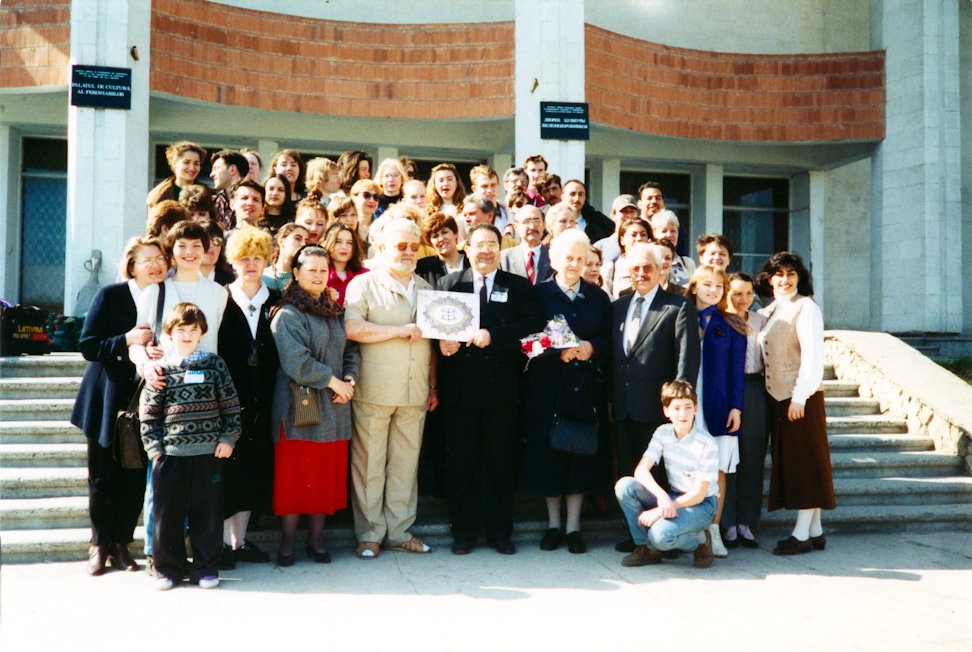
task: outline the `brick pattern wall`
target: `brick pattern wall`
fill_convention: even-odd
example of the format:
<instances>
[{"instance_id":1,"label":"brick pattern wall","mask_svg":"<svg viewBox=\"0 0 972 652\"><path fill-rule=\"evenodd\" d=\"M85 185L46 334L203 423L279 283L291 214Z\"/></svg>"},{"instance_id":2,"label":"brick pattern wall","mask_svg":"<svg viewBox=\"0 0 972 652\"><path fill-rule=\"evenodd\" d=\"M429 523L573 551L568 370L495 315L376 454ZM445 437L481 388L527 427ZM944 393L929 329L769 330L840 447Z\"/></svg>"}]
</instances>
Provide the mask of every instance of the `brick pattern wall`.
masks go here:
<instances>
[{"instance_id":1,"label":"brick pattern wall","mask_svg":"<svg viewBox=\"0 0 972 652\"><path fill-rule=\"evenodd\" d=\"M49 0L4 0L0 9L0 88L63 86L69 84L70 12L70 2Z\"/></svg>"},{"instance_id":2,"label":"brick pattern wall","mask_svg":"<svg viewBox=\"0 0 972 652\"><path fill-rule=\"evenodd\" d=\"M884 52L800 55L757 55L696 51L654 44L586 25L586 99L591 105L591 121L625 129L659 135L709 140L814 142L882 139L885 133Z\"/></svg>"},{"instance_id":3,"label":"brick pattern wall","mask_svg":"<svg viewBox=\"0 0 972 652\"><path fill-rule=\"evenodd\" d=\"M357 117L454 119L511 116L514 112L513 85L514 68L513 23L417 25L389 25L327 21L240 9L201 0L153 0L151 90L199 100L269 110Z\"/></svg>"}]
</instances>

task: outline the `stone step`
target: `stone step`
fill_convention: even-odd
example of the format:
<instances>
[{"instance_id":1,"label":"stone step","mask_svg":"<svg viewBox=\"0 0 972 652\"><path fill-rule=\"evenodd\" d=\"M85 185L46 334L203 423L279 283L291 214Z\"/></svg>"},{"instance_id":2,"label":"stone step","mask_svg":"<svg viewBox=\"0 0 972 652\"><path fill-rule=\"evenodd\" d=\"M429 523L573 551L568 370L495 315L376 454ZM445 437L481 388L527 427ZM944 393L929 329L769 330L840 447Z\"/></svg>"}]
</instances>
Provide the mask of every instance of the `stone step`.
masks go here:
<instances>
[{"instance_id":1,"label":"stone step","mask_svg":"<svg viewBox=\"0 0 972 652\"><path fill-rule=\"evenodd\" d=\"M916 435L904 434L894 434L842 433L829 435L828 439L831 450L838 452L859 452L863 453L877 451L934 451L934 441L930 438Z\"/></svg>"},{"instance_id":2,"label":"stone step","mask_svg":"<svg viewBox=\"0 0 972 652\"><path fill-rule=\"evenodd\" d=\"M76 528L84 528L90 525L87 495L69 497L4 499L0 501L0 531Z\"/></svg>"},{"instance_id":3,"label":"stone step","mask_svg":"<svg viewBox=\"0 0 972 652\"><path fill-rule=\"evenodd\" d=\"M831 398L838 397L859 397L859 384L853 381L833 380L824 380L823 383L825 397Z\"/></svg>"},{"instance_id":4,"label":"stone step","mask_svg":"<svg viewBox=\"0 0 972 652\"><path fill-rule=\"evenodd\" d=\"M39 468L11 468L1 467L0 472L0 494L5 498L34 498L53 497L86 496L88 491L87 482L87 468L56 468L43 467Z\"/></svg>"},{"instance_id":5,"label":"stone step","mask_svg":"<svg viewBox=\"0 0 972 652\"><path fill-rule=\"evenodd\" d=\"M937 478L965 475L961 456L941 454L936 452L876 452L850 451L848 452L832 452L831 459L834 479L855 478L860 479L880 477Z\"/></svg>"},{"instance_id":6,"label":"stone step","mask_svg":"<svg viewBox=\"0 0 972 652\"><path fill-rule=\"evenodd\" d=\"M32 356L4 357L0 358L0 378L24 378L82 376L87 364L80 353L54 353L46 356Z\"/></svg>"},{"instance_id":7,"label":"stone step","mask_svg":"<svg viewBox=\"0 0 972 652\"><path fill-rule=\"evenodd\" d=\"M825 397L825 406L827 417L871 416L880 414L880 404L878 400L858 397L828 397Z\"/></svg>"},{"instance_id":8,"label":"stone step","mask_svg":"<svg viewBox=\"0 0 972 652\"><path fill-rule=\"evenodd\" d=\"M47 444L62 443L76 443L85 439L82 432L68 421L42 421L0 421L0 441L7 443L43 443Z\"/></svg>"},{"instance_id":9,"label":"stone step","mask_svg":"<svg viewBox=\"0 0 972 652\"><path fill-rule=\"evenodd\" d=\"M824 511L822 515L823 526L826 534L878 532L885 534L906 531L918 532L936 530L972 531L972 503L967 501L944 504L875 506L863 505L840 507L838 499L838 508L830 511ZM779 532L782 538L788 535L796 518L792 510L779 510L768 514L764 512L761 522L761 529ZM774 543L763 536L762 548L772 549Z\"/></svg>"},{"instance_id":10,"label":"stone step","mask_svg":"<svg viewBox=\"0 0 972 652\"><path fill-rule=\"evenodd\" d=\"M49 398L72 399L76 397L81 381L81 377L49 377L45 378L0 378L0 399L8 400L21 399L44 399Z\"/></svg>"},{"instance_id":11,"label":"stone step","mask_svg":"<svg viewBox=\"0 0 972 652\"><path fill-rule=\"evenodd\" d=\"M885 477L868 479L852 478L836 478L834 482L838 508L857 506L870 506L879 509L895 505L917 506L934 504L939 505L961 502L972 504L972 477L951 476L939 478L919 477ZM768 491L768 482L765 488Z\"/></svg>"},{"instance_id":12,"label":"stone step","mask_svg":"<svg viewBox=\"0 0 972 652\"><path fill-rule=\"evenodd\" d=\"M87 447L85 443L35 444L12 444L2 443L0 447L0 462L4 468L27 468L86 467L86 461Z\"/></svg>"},{"instance_id":13,"label":"stone step","mask_svg":"<svg viewBox=\"0 0 972 652\"><path fill-rule=\"evenodd\" d=\"M74 398L31 398L27 399L0 399L0 418L6 422L33 421L69 421L75 402Z\"/></svg>"},{"instance_id":14,"label":"stone step","mask_svg":"<svg viewBox=\"0 0 972 652\"><path fill-rule=\"evenodd\" d=\"M834 366L830 364L825 364L824 368L824 372L823 379L826 380L835 380L836 378Z\"/></svg>"},{"instance_id":15,"label":"stone step","mask_svg":"<svg viewBox=\"0 0 972 652\"><path fill-rule=\"evenodd\" d=\"M907 433L908 428L906 419L892 417L884 415L871 415L869 416L828 416L827 423L828 434L856 433L883 434Z\"/></svg>"}]
</instances>

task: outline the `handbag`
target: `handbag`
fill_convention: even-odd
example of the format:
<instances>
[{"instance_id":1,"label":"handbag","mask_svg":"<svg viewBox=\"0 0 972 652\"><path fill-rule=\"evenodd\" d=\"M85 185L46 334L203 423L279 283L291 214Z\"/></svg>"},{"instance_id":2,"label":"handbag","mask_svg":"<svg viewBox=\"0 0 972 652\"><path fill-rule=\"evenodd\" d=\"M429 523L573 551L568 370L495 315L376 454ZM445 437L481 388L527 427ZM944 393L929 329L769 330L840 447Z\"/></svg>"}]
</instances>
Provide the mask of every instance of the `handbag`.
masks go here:
<instances>
[{"instance_id":1,"label":"handbag","mask_svg":"<svg viewBox=\"0 0 972 652\"><path fill-rule=\"evenodd\" d=\"M593 422L582 422L561 416L555 412L549 432L550 447L554 450L570 454L590 456L598 453L599 426L596 409L592 404L594 418ZM564 374L562 373L557 398L556 405L559 410Z\"/></svg>"},{"instance_id":2,"label":"handbag","mask_svg":"<svg viewBox=\"0 0 972 652\"><path fill-rule=\"evenodd\" d=\"M125 469L143 469L147 467L148 459L141 438L138 406L140 397L144 386L144 380L140 381L127 409L119 411L116 418L112 442L114 459Z\"/></svg>"},{"instance_id":3,"label":"handbag","mask_svg":"<svg viewBox=\"0 0 972 652\"><path fill-rule=\"evenodd\" d=\"M291 380L289 386L291 401L291 412L292 424L296 427L314 425L319 425L323 422L318 399L318 389L297 384Z\"/></svg>"},{"instance_id":4,"label":"handbag","mask_svg":"<svg viewBox=\"0 0 972 652\"><path fill-rule=\"evenodd\" d=\"M144 378L139 382L127 409L118 411L115 422L112 441L113 458L125 469L145 469L149 463L141 438L139 412L138 408L140 397L144 388ZM162 319L162 311L164 303L165 289L164 284L159 284L159 293L156 309L156 322L154 332L156 342Z\"/></svg>"}]
</instances>

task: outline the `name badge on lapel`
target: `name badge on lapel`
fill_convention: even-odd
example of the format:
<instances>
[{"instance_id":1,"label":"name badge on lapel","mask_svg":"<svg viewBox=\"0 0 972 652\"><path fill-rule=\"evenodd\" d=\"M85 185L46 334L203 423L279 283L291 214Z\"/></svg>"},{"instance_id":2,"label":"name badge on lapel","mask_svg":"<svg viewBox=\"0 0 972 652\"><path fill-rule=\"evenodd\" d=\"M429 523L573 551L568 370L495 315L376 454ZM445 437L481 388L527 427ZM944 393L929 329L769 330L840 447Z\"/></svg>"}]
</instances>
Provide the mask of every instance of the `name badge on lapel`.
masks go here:
<instances>
[{"instance_id":1,"label":"name badge on lapel","mask_svg":"<svg viewBox=\"0 0 972 652\"><path fill-rule=\"evenodd\" d=\"M203 383L205 379L205 373L200 370L190 370L185 372L184 377L184 384L196 384Z\"/></svg>"},{"instance_id":2,"label":"name badge on lapel","mask_svg":"<svg viewBox=\"0 0 972 652\"><path fill-rule=\"evenodd\" d=\"M502 303L506 303L508 300L508 290L503 288L494 288L490 296L490 302Z\"/></svg>"}]
</instances>

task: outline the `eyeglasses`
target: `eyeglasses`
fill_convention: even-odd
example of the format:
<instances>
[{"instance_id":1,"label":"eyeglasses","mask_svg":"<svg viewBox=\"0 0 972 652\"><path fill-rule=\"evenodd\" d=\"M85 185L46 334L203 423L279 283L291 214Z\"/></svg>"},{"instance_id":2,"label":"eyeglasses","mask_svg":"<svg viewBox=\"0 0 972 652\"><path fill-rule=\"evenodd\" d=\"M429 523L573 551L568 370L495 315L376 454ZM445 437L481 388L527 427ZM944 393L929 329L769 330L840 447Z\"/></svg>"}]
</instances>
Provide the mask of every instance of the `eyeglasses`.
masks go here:
<instances>
[{"instance_id":1,"label":"eyeglasses","mask_svg":"<svg viewBox=\"0 0 972 652\"><path fill-rule=\"evenodd\" d=\"M500 249L500 245L495 242L481 242L473 244L471 242L468 246L472 249L487 250L496 251Z\"/></svg>"},{"instance_id":2,"label":"eyeglasses","mask_svg":"<svg viewBox=\"0 0 972 652\"><path fill-rule=\"evenodd\" d=\"M377 200L381 197L379 194L366 191L363 191L356 194L356 196L360 196L367 200L373 200L371 199Z\"/></svg>"},{"instance_id":3,"label":"eyeglasses","mask_svg":"<svg viewBox=\"0 0 972 652\"><path fill-rule=\"evenodd\" d=\"M403 252L407 249L410 249L413 253L418 251L420 247L420 243L409 243L401 242L396 245L396 247L399 252Z\"/></svg>"},{"instance_id":4,"label":"eyeglasses","mask_svg":"<svg viewBox=\"0 0 972 652\"><path fill-rule=\"evenodd\" d=\"M161 256L157 256L159 257L136 259L134 262L137 264L149 266L158 265L165 265L167 261L166 257Z\"/></svg>"},{"instance_id":5,"label":"eyeglasses","mask_svg":"<svg viewBox=\"0 0 972 652\"><path fill-rule=\"evenodd\" d=\"M251 352L247 360L247 364L250 366L259 366L259 352L262 347L262 342L255 341L251 341L250 348L251 346Z\"/></svg>"},{"instance_id":6,"label":"eyeglasses","mask_svg":"<svg viewBox=\"0 0 972 652\"><path fill-rule=\"evenodd\" d=\"M218 237L213 237L209 240L212 246L217 246L221 247L222 246L224 242L224 238L220 237L216 236Z\"/></svg>"},{"instance_id":7,"label":"eyeglasses","mask_svg":"<svg viewBox=\"0 0 972 652\"><path fill-rule=\"evenodd\" d=\"M518 220L518 223L528 225L540 225L544 221L539 218L527 218L529 219Z\"/></svg>"}]
</instances>

